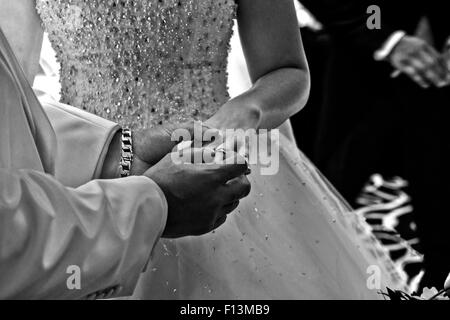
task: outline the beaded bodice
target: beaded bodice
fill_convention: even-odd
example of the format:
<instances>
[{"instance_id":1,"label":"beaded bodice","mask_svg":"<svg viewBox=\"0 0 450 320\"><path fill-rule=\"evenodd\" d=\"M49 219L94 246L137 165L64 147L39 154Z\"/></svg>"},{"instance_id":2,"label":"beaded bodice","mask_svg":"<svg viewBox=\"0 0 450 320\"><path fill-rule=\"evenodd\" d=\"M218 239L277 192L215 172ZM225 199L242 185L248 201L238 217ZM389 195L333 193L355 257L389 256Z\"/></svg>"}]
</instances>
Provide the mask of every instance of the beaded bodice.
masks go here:
<instances>
[{"instance_id":1,"label":"beaded bodice","mask_svg":"<svg viewBox=\"0 0 450 320\"><path fill-rule=\"evenodd\" d=\"M62 102L81 108L133 128L146 127L164 123L208 118L228 99L226 67L228 50L236 6L234 0L36 0L36 6L61 66L61 92Z\"/></svg>"}]
</instances>

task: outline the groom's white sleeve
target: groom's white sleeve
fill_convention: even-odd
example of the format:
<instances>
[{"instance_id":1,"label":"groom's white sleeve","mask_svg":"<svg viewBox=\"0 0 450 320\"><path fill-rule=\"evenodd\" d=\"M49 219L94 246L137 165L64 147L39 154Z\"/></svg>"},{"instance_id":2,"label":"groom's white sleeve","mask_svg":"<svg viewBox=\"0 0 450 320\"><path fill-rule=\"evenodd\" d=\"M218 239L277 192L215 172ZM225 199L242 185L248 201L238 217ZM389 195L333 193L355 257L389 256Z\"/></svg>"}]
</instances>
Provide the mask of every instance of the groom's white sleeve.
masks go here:
<instances>
[{"instance_id":1,"label":"groom's white sleeve","mask_svg":"<svg viewBox=\"0 0 450 320\"><path fill-rule=\"evenodd\" d=\"M11 170L1 168L0 173L0 299L77 299L93 295L98 298L132 294L140 274L143 270L164 227L167 207L163 197L152 181L144 177L132 177L121 180L95 180L76 189L64 187L51 176L34 170ZM119 287L124 289L118 292Z\"/></svg>"},{"instance_id":2,"label":"groom's white sleeve","mask_svg":"<svg viewBox=\"0 0 450 320\"><path fill-rule=\"evenodd\" d=\"M77 187L89 181L99 178L109 145L116 132L120 129L117 124L74 107L57 102L47 96L39 96L40 102L44 109L48 117L55 132L58 146L57 151L57 156L55 160L55 177L62 183L67 186Z\"/></svg>"},{"instance_id":3,"label":"groom's white sleeve","mask_svg":"<svg viewBox=\"0 0 450 320\"><path fill-rule=\"evenodd\" d=\"M56 175L64 182L65 186L52 176L35 170L0 169L0 298L82 298L92 294L102 298L106 293L110 297L118 295L118 287L123 288L119 295L127 295L132 293L134 286L165 226L167 211L165 198L160 189L153 181L145 177L133 177L117 180L98 180L85 183L96 176L97 169L101 164L111 137L117 131L117 125L104 121L65 106L51 103L45 106L55 124L58 144L58 155L55 166ZM28 129L25 120L20 124L5 123L8 119L0 117L3 138L10 136L7 132L11 127ZM67 185L79 186L75 190ZM10 142L19 144L21 140ZM30 155L22 154L25 158Z\"/></svg>"},{"instance_id":4,"label":"groom's white sleeve","mask_svg":"<svg viewBox=\"0 0 450 320\"><path fill-rule=\"evenodd\" d=\"M118 289L122 286L121 296L132 292L140 274L147 264L152 251L165 227L167 212L167 203L161 190L153 181L145 177L133 177L115 180L101 180L87 181L96 177L111 136L118 127L108 122L93 122L90 115L80 113L66 106L51 105L46 108L56 128L57 137L46 115L31 89L0 31L0 295L0 299L11 298L35 299L56 298L82 298L90 295L98 298L118 296Z\"/></svg>"}]
</instances>

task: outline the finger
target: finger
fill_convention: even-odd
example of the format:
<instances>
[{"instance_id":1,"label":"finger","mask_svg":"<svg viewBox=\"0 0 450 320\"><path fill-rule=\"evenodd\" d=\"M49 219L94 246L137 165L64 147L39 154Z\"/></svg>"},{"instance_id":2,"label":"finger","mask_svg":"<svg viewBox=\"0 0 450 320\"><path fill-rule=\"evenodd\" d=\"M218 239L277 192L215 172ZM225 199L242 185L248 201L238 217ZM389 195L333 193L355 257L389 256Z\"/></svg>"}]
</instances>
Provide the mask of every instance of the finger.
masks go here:
<instances>
[{"instance_id":1,"label":"finger","mask_svg":"<svg viewBox=\"0 0 450 320\"><path fill-rule=\"evenodd\" d=\"M247 164L247 162L246 158L235 152L230 150L226 150L224 146L222 145L216 148L215 147L216 154L216 158L215 160L217 165L234 164Z\"/></svg>"},{"instance_id":2,"label":"finger","mask_svg":"<svg viewBox=\"0 0 450 320\"><path fill-rule=\"evenodd\" d=\"M223 186L221 191L223 195L222 197L226 204L227 203L237 201L248 196L251 190L251 184L246 176L241 176L231 180L227 182L225 186Z\"/></svg>"},{"instance_id":3,"label":"finger","mask_svg":"<svg viewBox=\"0 0 450 320\"><path fill-rule=\"evenodd\" d=\"M241 164L235 163L237 164L221 164L217 165L216 170L216 179L217 183L221 184L225 184L228 181L245 174L246 173L248 168L247 164Z\"/></svg>"},{"instance_id":4,"label":"finger","mask_svg":"<svg viewBox=\"0 0 450 320\"><path fill-rule=\"evenodd\" d=\"M191 138L189 139L194 146L194 147L198 148L208 144L214 141L220 136L220 130L211 127L200 121L191 120L193 121L186 122L178 126L181 128L187 130L188 134Z\"/></svg>"},{"instance_id":5,"label":"finger","mask_svg":"<svg viewBox=\"0 0 450 320\"><path fill-rule=\"evenodd\" d=\"M445 45L444 45L442 57L446 65L447 71L450 72L450 36L447 40Z\"/></svg>"},{"instance_id":6,"label":"finger","mask_svg":"<svg viewBox=\"0 0 450 320\"><path fill-rule=\"evenodd\" d=\"M442 87L445 83L447 75L447 67L443 58L432 46L426 46L423 50L419 52L419 56L425 64L428 73L427 77L438 87Z\"/></svg>"},{"instance_id":7,"label":"finger","mask_svg":"<svg viewBox=\"0 0 450 320\"><path fill-rule=\"evenodd\" d=\"M444 62L446 67L447 73L446 77L447 85L450 84L450 48L448 48L444 54L443 53L442 59Z\"/></svg>"},{"instance_id":8,"label":"finger","mask_svg":"<svg viewBox=\"0 0 450 320\"><path fill-rule=\"evenodd\" d=\"M163 127L163 130L169 133L172 137L172 141L176 142L177 146L181 144L183 148L184 147L191 144L195 137L194 130L194 121L191 121L183 123L177 123L169 125Z\"/></svg>"},{"instance_id":9,"label":"finger","mask_svg":"<svg viewBox=\"0 0 450 320\"><path fill-rule=\"evenodd\" d=\"M226 136L225 143L225 148L226 150L230 150L236 152L244 143L241 136L237 134L230 134Z\"/></svg>"},{"instance_id":10,"label":"finger","mask_svg":"<svg viewBox=\"0 0 450 320\"><path fill-rule=\"evenodd\" d=\"M416 77L420 77L422 82L426 83L428 86L432 85L436 85L437 81L436 77L431 69L427 66L427 62L420 58L414 58L416 59L411 59L408 66L410 66L413 68L412 72L412 76L418 78Z\"/></svg>"},{"instance_id":11,"label":"finger","mask_svg":"<svg viewBox=\"0 0 450 320\"><path fill-rule=\"evenodd\" d=\"M437 62L439 66L439 70L441 71L441 81L440 86L443 86L447 84L448 77L449 73L449 71L446 58L444 55L437 57Z\"/></svg>"},{"instance_id":12,"label":"finger","mask_svg":"<svg viewBox=\"0 0 450 320\"><path fill-rule=\"evenodd\" d=\"M448 38L444 47L444 51L450 51L450 38Z\"/></svg>"},{"instance_id":13,"label":"finger","mask_svg":"<svg viewBox=\"0 0 450 320\"><path fill-rule=\"evenodd\" d=\"M429 88L429 85L426 80L424 80L422 76L418 73L414 67L410 66L407 66L403 68L402 71L404 73L408 76L415 82L420 86L425 89Z\"/></svg>"},{"instance_id":14,"label":"finger","mask_svg":"<svg viewBox=\"0 0 450 320\"><path fill-rule=\"evenodd\" d=\"M215 153L216 155L214 161L215 164L246 164L248 168L247 169L245 175L247 175L251 174L251 170L248 166L248 158L249 158L248 154L243 154L222 150L220 147L215 149Z\"/></svg>"},{"instance_id":15,"label":"finger","mask_svg":"<svg viewBox=\"0 0 450 320\"><path fill-rule=\"evenodd\" d=\"M448 74L449 72L450 74L450 47L449 50L444 54L443 58L446 64Z\"/></svg>"},{"instance_id":16,"label":"finger","mask_svg":"<svg viewBox=\"0 0 450 320\"><path fill-rule=\"evenodd\" d=\"M212 148L222 143L223 143L223 136L221 131L217 129L204 126L203 128L202 145L205 146L209 146Z\"/></svg>"},{"instance_id":17,"label":"finger","mask_svg":"<svg viewBox=\"0 0 450 320\"><path fill-rule=\"evenodd\" d=\"M424 50L419 53L419 57L424 65L424 69L423 72L426 78L433 83L436 87L442 87L445 83L446 78L447 74L447 69L443 60L439 53L429 46L427 46Z\"/></svg>"},{"instance_id":18,"label":"finger","mask_svg":"<svg viewBox=\"0 0 450 320\"><path fill-rule=\"evenodd\" d=\"M236 152L227 150L225 153L223 163L226 164L246 164L248 167L248 164L246 158Z\"/></svg>"},{"instance_id":19,"label":"finger","mask_svg":"<svg viewBox=\"0 0 450 320\"><path fill-rule=\"evenodd\" d=\"M194 164L211 163L214 161L215 157L215 152L213 149L205 148L188 148L190 149L185 149L179 150L177 154L179 158L180 163L190 163Z\"/></svg>"},{"instance_id":20,"label":"finger","mask_svg":"<svg viewBox=\"0 0 450 320\"><path fill-rule=\"evenodd\" d=\"M443 85L443 81L445 80L441 80L439 75L438 75L436 71L430 68L424 71L423 72L424 77L425 79L436 87L440 87Z\"/></svg>"},{"instance_id":21,"label":"finger","mask_svg":"<svg viewBox=\"0 0 450 320\"><path fill-rule=\"evenodd\" d=\"M394 79L399 77L402 73L403 72L399 70L395 70L395 71L391 73L390 77Z\"/></svg>"},{"instance_id":22,"label":"finger","mask_svg":"<svg viewBox=\"0 0 450 320\"><path fill-rule=\"evenodd\" d=\"M233 202L228 204L223 207L223 209L226 214L230 214L232 212L239 206L240 202L239 201L235 201Z\"/></svg>"},{"instance_id":23,"label":"finger","mask_svg":"<svg viewBox=\"0 0 450 320\"><path fill-rule=\"evenodd\" d=\"M182 150L192 148L192 146L193 142L191 141L184 141L180 143L175 146L176 150Z\"/></svg>"}]
</instances>

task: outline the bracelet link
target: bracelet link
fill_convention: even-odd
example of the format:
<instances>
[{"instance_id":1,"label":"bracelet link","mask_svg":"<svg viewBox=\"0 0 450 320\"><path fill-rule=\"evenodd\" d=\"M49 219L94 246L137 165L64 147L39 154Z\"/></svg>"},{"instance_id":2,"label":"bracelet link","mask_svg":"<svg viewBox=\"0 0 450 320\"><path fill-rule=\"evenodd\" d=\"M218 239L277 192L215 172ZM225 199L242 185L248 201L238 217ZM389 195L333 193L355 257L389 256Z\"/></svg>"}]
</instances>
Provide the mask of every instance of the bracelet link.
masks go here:
<instances>
[{"instance_id":1,"label":"bracelet link","mask_svg":"<svg viewBox=\"0 0 450 320\"><path fill-rule=\"evenodd\" d=\"M123 128L122 131L122 136L121 141L122 145L120 165L120 176L122 177L126 177L130 176L132 161L133 163L133 149L132 136L131 129L127 128Z\"/></svg>"}]
</instances>

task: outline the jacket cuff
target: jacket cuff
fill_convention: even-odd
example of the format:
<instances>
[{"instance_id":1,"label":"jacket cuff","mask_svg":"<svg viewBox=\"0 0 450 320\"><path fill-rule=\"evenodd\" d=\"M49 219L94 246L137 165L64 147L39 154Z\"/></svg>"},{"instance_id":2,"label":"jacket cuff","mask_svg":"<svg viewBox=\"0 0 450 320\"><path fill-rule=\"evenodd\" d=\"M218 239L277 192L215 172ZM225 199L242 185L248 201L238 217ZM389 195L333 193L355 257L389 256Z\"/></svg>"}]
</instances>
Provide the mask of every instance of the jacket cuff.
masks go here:
<instances>
[{"instance_id":1,"label":"jacket cuff","mask_svg":"<svg viewBox=\"0 0 450 320\"><path fill-rule=\"evenodd\" d=\"M55 168L55 176L64 186L77 187L100 177L104 161L110 144L115 134L120 128L118 124L112 122L77 108L57 102L47 96L41 96L39 99L54 129L57 139L57 152Z\"/></svg>"}]
</instances>

